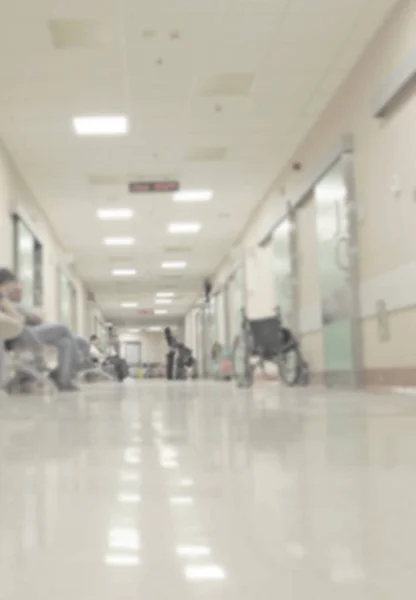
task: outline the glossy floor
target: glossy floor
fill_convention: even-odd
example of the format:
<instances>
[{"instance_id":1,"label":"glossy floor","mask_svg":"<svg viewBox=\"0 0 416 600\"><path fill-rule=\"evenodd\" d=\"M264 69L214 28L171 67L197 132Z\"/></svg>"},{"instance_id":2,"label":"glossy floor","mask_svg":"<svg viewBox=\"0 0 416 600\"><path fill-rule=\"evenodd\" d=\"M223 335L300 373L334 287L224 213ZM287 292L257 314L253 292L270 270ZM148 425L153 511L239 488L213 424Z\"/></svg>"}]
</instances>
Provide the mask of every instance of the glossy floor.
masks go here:
<instances>
[{"instance_id":1,"label":"glossy floor","mask_svg":"<svg viewBox=\"0 0 416 600\"><path fill-rule=\"evenodd\" d=\"M412 598L416 587L414 548L416 540L416 398L302 390L279 392L278 387L258 387L254 393L236 392L231 385L210 383L171 385L141 382L122 386L110 384L88 387L78 395L58 398L0 398L0 600L107 600L153 599L312 600Z\"/></svg>"}]
</instances>

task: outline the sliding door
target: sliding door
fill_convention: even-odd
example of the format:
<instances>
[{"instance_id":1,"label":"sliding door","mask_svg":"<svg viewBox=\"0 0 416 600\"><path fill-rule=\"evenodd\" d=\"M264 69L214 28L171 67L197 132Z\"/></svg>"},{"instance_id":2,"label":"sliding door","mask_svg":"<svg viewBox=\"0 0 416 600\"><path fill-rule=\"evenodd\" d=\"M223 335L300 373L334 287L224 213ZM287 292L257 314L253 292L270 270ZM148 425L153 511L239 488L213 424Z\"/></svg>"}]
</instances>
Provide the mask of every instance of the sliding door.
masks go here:
<instances>
[{"instance_id":1,"label":"sliding door","mask_svg":"<svg viewBox=\"0 0 416 600\"><path fill-rule=\"evenodd\" d=\"M320 280L324 359L327 384L332 385L355 384L357 375L354 336L354 328L356 320L354 296L357 292L354 288L352 275L355 266L351 264L351 258L355 258L355 253L351 251L352 246L350 217L355 212L350 209L351 199L348 193L345 170L350 157L342 157L322 178L315 187L314 193L316 209L316 227L318 247L319 276Z\"/></svg>"}]
</instances>

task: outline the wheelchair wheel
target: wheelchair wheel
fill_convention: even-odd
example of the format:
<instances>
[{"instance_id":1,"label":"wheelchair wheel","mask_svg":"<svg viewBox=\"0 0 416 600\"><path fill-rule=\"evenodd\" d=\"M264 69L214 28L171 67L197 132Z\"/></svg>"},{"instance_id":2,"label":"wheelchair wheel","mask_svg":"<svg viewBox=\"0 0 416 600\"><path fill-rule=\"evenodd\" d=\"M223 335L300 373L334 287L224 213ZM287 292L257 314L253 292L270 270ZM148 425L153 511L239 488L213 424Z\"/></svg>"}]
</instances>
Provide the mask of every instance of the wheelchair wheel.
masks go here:
<instances>
[{"instance_id":1,"label":"wheelchair wheel","mask_svg":"<svg viewBox=\"0 0 416 600\"><path fill-rule=\"evenodd\" d=\"M232 360L232 372L234 380L238 388L248 388L252 386L253 382L253 370L250 361L250 354L248 346L243 336L240 335L235 338L233 345Z\"/></svg>"},{"instance_id":2,"label":"wheelchair wheel","mask_svg":"<svg viewBox=\"0 0 416 600\"><path fill-rule=\"evenodd\" d=\"M277 357L276 360L281 380L287 385L291 387L297 385L301 379L303 368L303 360L298 345L296 343L285 351L280 353Z\"/></svg>"}]
</instances>

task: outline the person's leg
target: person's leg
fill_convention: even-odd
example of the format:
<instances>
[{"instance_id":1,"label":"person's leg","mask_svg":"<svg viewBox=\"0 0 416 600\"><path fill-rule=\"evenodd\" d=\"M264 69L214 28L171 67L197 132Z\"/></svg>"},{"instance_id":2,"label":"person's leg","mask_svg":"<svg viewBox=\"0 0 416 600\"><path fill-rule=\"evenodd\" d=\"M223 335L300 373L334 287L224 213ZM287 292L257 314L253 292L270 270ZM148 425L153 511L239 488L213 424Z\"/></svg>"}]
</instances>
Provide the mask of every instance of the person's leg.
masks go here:
<instances>
[{"instance_id":1,"label":"person's leg","mask_svg":"<svg viewBox=\"0 0 416 600\"><path fill-rule=\"evenodd\" d=\"M29 328L43 345L52 345L58 350L58 357L57 382L61 388L71 388L71 382L75 369L76 349L74 340L70 331L66 326L57 324L43 324Z\"/></svg>"},{"instance_id":2,"label":"person's leg","mask_svg":"<svg viewBox=\"0 0 416 600\"><path fill-rule=\"evenodd\" d=\"M38 337L33 327L29 326L25 326L23 329L21 334L15 341L16 346L29 349L33 354L35 367L41 371L47 370L47 369L44 357L44 346Z\"/></svg>"},{"instance_id":3,"label":"person's leg","mask_svg":"<svg viewBox=\"0 0 416 600\"><path fill-rule=\"evenodd\" d=\"M79 357L80 357L80 364L83 365L87 363L90 357L90 342L86 339L81 336L75 336L74 338Z\"/></svg>"},{"instance_id":4,"label":"person's leg","mask_svg":"<svg viewBox=\"0 0 416 600\"><path fill-rule=\"evenodd\" d=\"M172 380L173 378L174 364L175 356L175 352L171 350L170 350L166 356L167 360L166 371L166 376L168 380Z\"/></svg>"},{"instance_id":5,"label":"person's leg","mask_svg":"<svg viewBox=\"0 0 416 600\"><path fill-rule=\"evenodd\" d=\"M0 389L2 389L5 383L6 358L6 352L3 340L0 340Z\"/></svg>"}]
</instances>

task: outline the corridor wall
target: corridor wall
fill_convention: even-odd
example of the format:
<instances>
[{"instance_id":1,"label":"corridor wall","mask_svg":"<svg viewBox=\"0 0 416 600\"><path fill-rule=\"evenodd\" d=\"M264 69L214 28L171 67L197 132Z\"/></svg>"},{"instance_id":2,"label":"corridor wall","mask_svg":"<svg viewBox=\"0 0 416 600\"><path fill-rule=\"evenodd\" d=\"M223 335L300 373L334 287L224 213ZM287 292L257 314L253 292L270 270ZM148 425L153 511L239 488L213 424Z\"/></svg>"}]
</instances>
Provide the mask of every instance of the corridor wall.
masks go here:
<instances>
[{"instance_id":1,"label":"corridor wall","mask_svg":"<svg viewBox=\"0 0 416 600\"><path fill-rule=\"evenodd\" d=\"M76 331L79 335L88 333L88 325L86 321L86 296L83 282L75 270L70 266L68 258L62 246L58 241L51 225L40 208L34 196L0 141L0 264L13 268L13 232L14 228L12 215L17 214L42 245L43 251L43 276L44 302L42 307L47 320L56 320L59 314L58 301L57 268L61 269L75 289L77 301L77 316Z\"/></svg>"},{"instance_id":2,"label":"corridor wall","mask_svg":"<svg viewBox=\"0 0 416 600\"><path fill-rule=\"evenodd\" d=\"M119 337L120 345L120 352L121 356L125 357L126 347L126 343L139 343L141 346L141 361L144 363L160 363L165 364L167 351L168 351L163 332L148 332L144 331L136 334L130 333L121 333Z\"/></svg>"},{"instance_id":3,"label":"corridor wall","mask_svg":"<svg viewBox=\"0 0 416 600\"><path fill-rule=\"evenodd\" d=\"M321 163L347 133L353 140L352 164L357 212L354 216L357 228L359 275L359 311L362 354L359 368L362 381L368 385L416 385L416 363L413 332L416 325L416 238L413 231L416 220L416 171L413 164L416 151L416 96L414 84L383 119L375 119L373 110L375 98L408 55L416 51L416 5L414 0L403 0L398 3L350 73L343 73L344 81L340 86L341 74L329 74L311 100L310 105L321 101L325 90L331 89L333 96L286 167L278 173L269 194L263 200L256 215L252 218L239 242L243 251L247 252L258 245L270 231L271 226L287 213L287 205L311 179ZM322 327L318 309L320 296L315 257L316 229L314 209L312 203L301 208L298 215L300 252L302 257L300 280L300 333L307 355L318 375L322 364L322 351L320 338ZM266 307L265 296L270 298L269 305L274 305L269 286L262 285L262 277L250 281L249 269L247 286L250 291L247 300L247 313L258 316L260 306ZM345 51L346 55L353 51L355 35L359 35L358 27ZM300 170L292 170L294 160L303 166ZM298 119L307 122L310 115L304 113ZM273 277L273 264L270 260L269 273ZM221 271L216 276L221 280Z\"/></svg>"}]
</instances>

